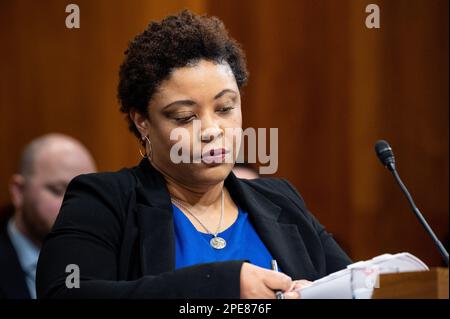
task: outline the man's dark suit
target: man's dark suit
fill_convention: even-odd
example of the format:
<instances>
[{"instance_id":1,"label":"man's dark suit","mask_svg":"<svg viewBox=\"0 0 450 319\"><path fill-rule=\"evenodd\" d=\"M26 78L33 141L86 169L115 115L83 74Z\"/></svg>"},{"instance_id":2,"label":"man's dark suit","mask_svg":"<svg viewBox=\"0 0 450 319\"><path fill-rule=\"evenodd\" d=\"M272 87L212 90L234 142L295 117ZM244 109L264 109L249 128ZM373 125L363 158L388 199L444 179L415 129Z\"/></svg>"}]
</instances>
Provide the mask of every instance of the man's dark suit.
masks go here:
<instances>
[{"instance_id":1,"label":"man's dark suit","mask_svg":"<svg viewBox=\"0 0 450 319\"><path fill-rule=\"evenodd\" d=\"M21 268L17 254L12 244L6 229L7 222L2 228L0 234L0 299L31 299L30 294L25 279L25 274Z\"/></svg>"}]
</instances>

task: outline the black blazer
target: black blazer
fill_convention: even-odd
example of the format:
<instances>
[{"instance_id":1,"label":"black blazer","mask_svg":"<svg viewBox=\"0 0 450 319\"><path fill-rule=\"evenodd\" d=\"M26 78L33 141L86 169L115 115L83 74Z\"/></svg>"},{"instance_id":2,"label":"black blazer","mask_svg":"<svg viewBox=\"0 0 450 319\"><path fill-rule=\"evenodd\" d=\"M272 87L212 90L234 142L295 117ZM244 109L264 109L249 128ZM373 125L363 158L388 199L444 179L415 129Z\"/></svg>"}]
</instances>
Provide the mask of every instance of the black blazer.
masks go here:
<instances>
[{"instance_id":1,"label":"black blazer","mask_svg":"<svg viewBox=\"0 0 450 319\"><path fill-rule=\"evenodd\" d=\"M143 160L139 166L113 173L101 173L81 175L73 179L69 185L58 217L52 231L44 242L38 263L36 284L38 297L81 298L240 298L240 271L243 261L232 261L203 264L175 270L175 237L171 201L163 176L151 166L147 160ZM314 280L341 269L352 262L318 221L308 212L301 197L295 189L285 180L264 178L253 180L241 180L231 172L224 183L236 204L246 211L258 234L283 271L294 279ZM65 269L68 264L77 264L80 270L80 288L67 289L65 284L66 276Z\"/></svg>"},{"instance_id":2,"label":"black blazer","mask_svg":"<svg viewBox=\"0 0 450 319\"><path fill-rule=\"evenodd\" d=\"M29 299L31 298L25 278L25 274L21 267L16 251L13 246L7 232L7 223L5 224L0 233L0 299Z\"/></svg>"}]
</instances>

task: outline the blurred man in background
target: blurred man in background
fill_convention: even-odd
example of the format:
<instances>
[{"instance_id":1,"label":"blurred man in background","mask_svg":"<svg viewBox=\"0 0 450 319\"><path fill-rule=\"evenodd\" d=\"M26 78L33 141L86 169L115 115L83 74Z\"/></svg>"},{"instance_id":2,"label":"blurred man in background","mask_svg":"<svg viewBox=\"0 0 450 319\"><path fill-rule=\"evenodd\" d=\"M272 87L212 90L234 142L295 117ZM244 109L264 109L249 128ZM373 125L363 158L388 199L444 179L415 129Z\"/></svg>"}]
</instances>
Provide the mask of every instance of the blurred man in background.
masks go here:
<instances>
[{"instance_id":1,"label":"blurred man in background","mask_svg":"<svg viewBox=\"0 0 450 319\"><path fill-rule=\"evenodd\" d=\"M78 141L68 136L60 134L48 134L34 140L26 146L22 153L17 172L10 178L9 187L14 214L0 231L0 298L17 299L36 298L35 285L35 278L36 266L42 241L52 228L60 208L66 188L71 179L80 174L95 172L96 168L94 161L88 150Z\"/></svg>"}]
</instances>

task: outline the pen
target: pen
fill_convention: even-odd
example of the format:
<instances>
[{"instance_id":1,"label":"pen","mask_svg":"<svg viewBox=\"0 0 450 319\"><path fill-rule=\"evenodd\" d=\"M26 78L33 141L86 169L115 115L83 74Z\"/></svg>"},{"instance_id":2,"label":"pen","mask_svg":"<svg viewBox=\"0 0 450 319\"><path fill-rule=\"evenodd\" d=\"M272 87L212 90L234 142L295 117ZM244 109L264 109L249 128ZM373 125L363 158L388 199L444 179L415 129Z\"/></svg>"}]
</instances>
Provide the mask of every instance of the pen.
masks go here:
<instances>
[{"instance_id":1,"label":"pen","mask_svg":"<svg viewBox=\"0 0 450 319\"><path fill-rule=\"evenodd\" d=\"M277 272L279 271L278 268L277 262L274 258L271 262L272 270ZM276 298L277 299L285 299L284 296L283 292L278 290L278 291L275 292Z\"/></svg>"}]
</instances>

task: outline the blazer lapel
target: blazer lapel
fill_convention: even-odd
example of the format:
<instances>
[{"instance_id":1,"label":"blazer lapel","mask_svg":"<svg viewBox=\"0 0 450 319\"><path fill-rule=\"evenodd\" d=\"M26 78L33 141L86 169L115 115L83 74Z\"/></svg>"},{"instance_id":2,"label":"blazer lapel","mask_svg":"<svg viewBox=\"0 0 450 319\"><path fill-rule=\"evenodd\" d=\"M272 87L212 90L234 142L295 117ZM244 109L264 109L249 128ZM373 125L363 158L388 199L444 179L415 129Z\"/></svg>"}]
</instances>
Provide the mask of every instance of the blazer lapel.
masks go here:
<instances>
[{"instance_id":1,"label":"blazer lapel","mask_svg":"<svg viewBox=\"0 0 450 319\"><path fill-rule=\"evenodd\" d=\"M136 191L136 211L139 231L141 264L143 275L155 275L175 269L175 237L172 208L169 194L163 176L158 172L149 164L146 158L140 164L135 171L139 181Z\"/></svg>"},{"instance_id":2,"label":"blazer lapel","mask_svg":"<svg viewBox=\"0 0 450 319\"><path fill-rule=\"evenodd\" d=\"M172 207L169 194L163 176L151 166L147 159L144 159L136 169L135 173L139 181L136 190L136 209L140 239L140 250L141 264L143 275L155 275L165 272L175 270L175 236ZM225 185L236 203L248 213L251 221L261 239L278 263L282 271L294 279L316 279L318 274L310 258L301 235L296 225L278 222L283 213L282 209L253 188L230 173L225 181Z\"/></svg>"},{"instance_id":3,"label":"blazer lapel","mask_svg":"<svg viewBox=\"0 0 450 319\"><path fill-rule=\"evenodd\" d=\"M247 211L251 221L261 239L279 265L281 271L295 279L317 279L318 275L316 270L310 258L300 233L297 226L293 224L287 224L279 222L279 218L283 213L282 209L250 186L236 178L232 172L226 181L226 186L232 197L240 207Z\"/></svg>"}]
</instances>

